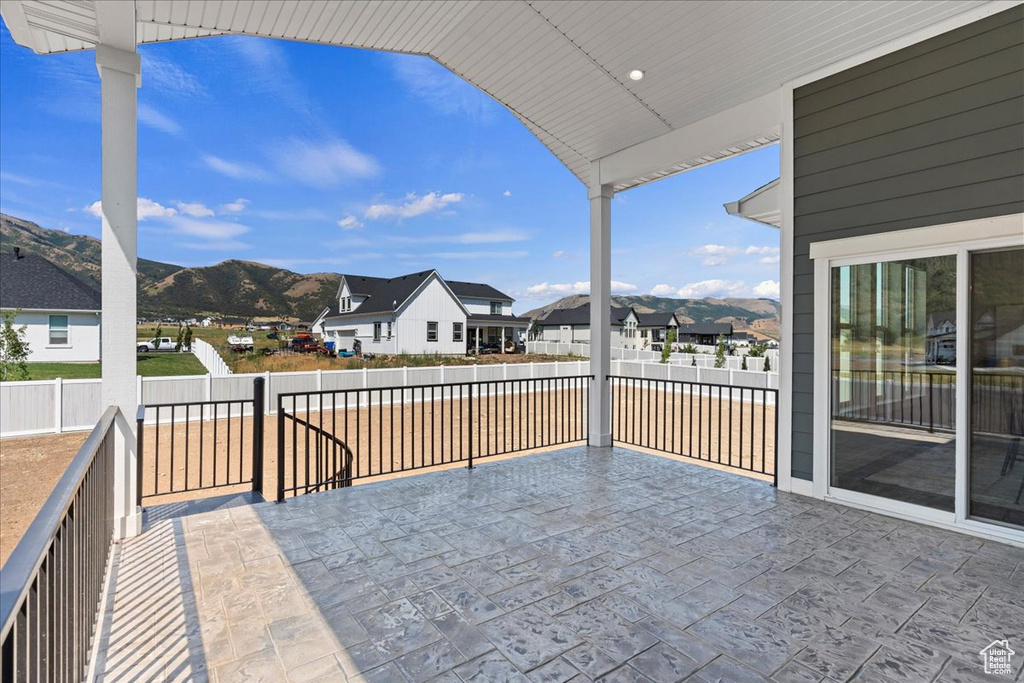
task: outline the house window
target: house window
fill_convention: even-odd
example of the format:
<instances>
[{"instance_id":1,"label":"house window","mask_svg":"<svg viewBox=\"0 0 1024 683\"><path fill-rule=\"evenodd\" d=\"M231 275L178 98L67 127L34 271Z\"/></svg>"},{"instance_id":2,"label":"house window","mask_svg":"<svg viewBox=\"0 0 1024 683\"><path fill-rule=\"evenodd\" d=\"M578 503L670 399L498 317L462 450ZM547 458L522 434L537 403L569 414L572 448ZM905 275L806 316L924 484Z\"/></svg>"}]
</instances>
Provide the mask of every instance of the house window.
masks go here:
<instances>
[{"instance_id":1,"label":"house window","mask_svg":"<svg viewBox=\"0 0 1024 683\"><path fill-rule=\"evenodd\" d=\"M392 333L393 323L389 321L387 324L387 338L389 341L392 337Z\"/></svg>"},{"instance_id":2,"label":"house window","mask_svg":"<svg viewBox=\"0 0 1024 683\"><path fill-rule=\"evenodd\" d=\"M438 342L438 323L432 321L427 323L427 342Z\"/></svg>"},{"instance_id":3,"label":"house window","mask_svg":"<svg viewBox=\"0 0 1024 683\"><path fill-rule=\"evenodd\" d=\"M490 309L491 315L502 315L502 302L490 302Z\"/></svg>"},{"instance_id":4,"label":"house window","mask_svg":"<svg viewBox=\"0 0 1024 683\"><path fill-rule=\"evenodd\" d=\"M49 315L49 345L69 345L69 327L67 315Z\"/></svg>"},{"instance_id":5,"label":"house window","mask_svg":"<svg viewBox=\"0 0 1024 683\"><path fill-rule=\"evenodd\" d=\"M453 322L453 331L452 338L454 342L463 342L463 324L459 322Z\"/></svg>"},{"instance_id":6,"label":"house window","mask_svg":"<svg viewBox=\"0 0 1024 683\"><path fill-rule=\"evenodd\" d=\"M381 339L381 332L382 324L379 322L374 322L373 325L373 341L378 343Z\"/></svg>"}]
</instances>

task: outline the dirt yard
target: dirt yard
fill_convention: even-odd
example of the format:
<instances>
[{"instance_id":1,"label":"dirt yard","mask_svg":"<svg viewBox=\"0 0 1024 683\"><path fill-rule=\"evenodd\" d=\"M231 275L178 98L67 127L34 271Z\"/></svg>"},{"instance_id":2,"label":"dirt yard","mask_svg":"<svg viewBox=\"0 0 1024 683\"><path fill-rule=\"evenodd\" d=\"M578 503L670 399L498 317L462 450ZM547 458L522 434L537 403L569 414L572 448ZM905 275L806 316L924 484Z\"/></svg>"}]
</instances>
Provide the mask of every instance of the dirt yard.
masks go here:
<instances>
[{"instance_id":1,"label":"dirt yard","mask_svg":"<svg viewBox=\"0 0 1024 683\"><path fill-rule=\"evenodd\" d=\"M431 395L429 390L401 391L374 393L370 405L356 405L353 394L347 407L340 398L335 406L299 405L290 411L299 419L285 418L281 442L285 456L285 487L302 493L337 475L357 478L356 484L420 472L424 468L465 467L472 435L474 457L481 463L534 452L585 441L586 396L578 389L565 384L560 390L523 394L477 396L471 406L466 397ZM747 401L707 395L699 396L618 387L613 402L612 427L617 444L727 470L729 465L765 472L754 477L770 481L774 473L774 407ZM148 425L144 435L143 495L146 506L206 496L212 492L229 493L252 489L253 418L237 416L202 420L194 408L189 423L180 409L175 424ZM88 434L55 435L0 440L0 562L5 561ZM278 416L264 417L264 495L273 500L277 489ZM329 436L335 435L350 451Z\"/></svg>"}]
</instances>

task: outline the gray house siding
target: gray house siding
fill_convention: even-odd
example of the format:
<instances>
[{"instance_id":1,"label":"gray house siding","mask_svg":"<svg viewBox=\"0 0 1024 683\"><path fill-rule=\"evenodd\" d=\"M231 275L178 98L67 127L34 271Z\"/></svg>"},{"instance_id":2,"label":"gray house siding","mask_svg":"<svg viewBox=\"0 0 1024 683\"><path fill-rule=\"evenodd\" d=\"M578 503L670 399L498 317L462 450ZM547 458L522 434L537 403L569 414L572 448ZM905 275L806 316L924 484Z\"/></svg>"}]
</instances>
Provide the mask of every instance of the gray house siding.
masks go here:
<instances>
[{"instance_id":1,"label":"gray house siding","mask_svg":"<svg viewBox=\"0 0 1024 683\"><path fill-rule=\"evenodd\" d=\"M827 409L824 400L816 402L813 393L813 264L809 257L810 243L1024 212L1024 7L1019 6L797 89L794 93L794 242L793 434L792 475L804 479L812 478L814 409Z\"/></svg>"}]
</instances>

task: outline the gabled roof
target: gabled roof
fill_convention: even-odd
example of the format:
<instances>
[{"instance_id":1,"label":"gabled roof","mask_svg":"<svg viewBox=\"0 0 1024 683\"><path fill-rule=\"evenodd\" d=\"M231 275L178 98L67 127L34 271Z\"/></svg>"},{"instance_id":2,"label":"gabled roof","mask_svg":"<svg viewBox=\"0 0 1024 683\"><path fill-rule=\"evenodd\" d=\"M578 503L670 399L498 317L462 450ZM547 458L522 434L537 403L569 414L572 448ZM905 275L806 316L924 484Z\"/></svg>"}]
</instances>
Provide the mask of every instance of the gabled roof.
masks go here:
<instances>
[{"instance_id":1,"label":"gabled roof","mask_svg":"<svg viewBox=\"0 0 1024 683\"><path fill-rule=\"evenodd\" d=\"M99 291L81 281L40 256L30 254L18 257L13 253L2 253L0 257L0 307L7 309L22 309L68 311L99 311L101 307L101 296Z\"/></svg>"},{"instance_id":2,"label":"gabled roof","mask_svg":"<svg viewBox=\"0 0 1024 683\"><path fill-rule=\"evenodd\" d=\"M780 179L776 179L760 187L738 200L724 204L724 208L728 214L738 216L776 228L781 228L781 198Z\"/></svg>"},{"instance_id":3,"label":"gabled roof","mask_svg":"<svg viewBox=\"0 0 1024 683\"><path fill-rule=\"evenodd\" d=\"M372 294L376 289L380 285L388 279L370 276L350 275L343 275L344 281L348 284L350 292L354 295L358 295L363 296Z\"/></svg>"},{"instance_id":4,"label":"gabled roof","mask_svg":"<svg viewBox=\"0 0 1024 683\"><path fill-rule=\"evenodd\" d=\"M689 334L694 335L726 335L728 336L733 334L733 327L731 323L692 323L679 325L678 332L679 336Z\"/></svg>"},{"instance_id":5,"label":"gabled roof","mask_svg":"<svg viewBox=\"0 0 1024 683\"><path fill-rule=\"evenodd\" d=\"M655 312L653 313L637 313L638 321L638 327L665 327L679 324L674 312Z\"/></svg>"},{"instance_id":6,"label":"gabled roof","mask_svg":"<svg viewBox=\"0 0 1024 683\"><path fill-rule=\"evenodd\" d=\"M507 301L511 302L515 299L487 284L446 280L447 283L455 295L461 298L463 297L485 299L497 301Z\"/></svg>"},{"instance_id":7,"label":"gabled roof","mask_svg":"<svg viewBox=\"0 0 1024 683\"><path fill-rule=\"evenodd\" d=\"M539 326L572 325L590 325L590 303L588 302L577 307L564 309L556 309L552 311L544 318L538 321ZM622 326L627 317L632 313L636 315L631 308L612 306L609 314L611 326Z\"/></svg>"}]
</instances>

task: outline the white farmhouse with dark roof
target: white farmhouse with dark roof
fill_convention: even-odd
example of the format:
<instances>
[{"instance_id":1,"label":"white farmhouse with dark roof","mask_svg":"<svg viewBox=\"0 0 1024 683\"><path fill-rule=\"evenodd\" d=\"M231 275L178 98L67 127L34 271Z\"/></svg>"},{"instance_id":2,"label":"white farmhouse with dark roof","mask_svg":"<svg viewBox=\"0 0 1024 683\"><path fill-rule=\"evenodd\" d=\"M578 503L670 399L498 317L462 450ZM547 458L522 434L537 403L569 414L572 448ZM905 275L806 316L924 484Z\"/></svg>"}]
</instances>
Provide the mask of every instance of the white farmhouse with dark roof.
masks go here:
<instances>
[{"instance_id":1,"label":"white farmhouse with dark roof","mask_svg":"<svg viewBox=\"0 0 1024 683\"><path fill-rule=\"evenodd\" d=\"M568 343L589 343L591 339L590 318L590 302L572 308L555 309L536 322L537 341ZM642 348L642 343L638 333L639 317L631 307L618 307L613 305L609 309L609 324L611 328L611 343L613 347L632 349Z\"/></svg>"},{"instance_id":2,"label":"white farmhouse with dark roof","mask_svg":"<svg viewBox=\"0 0 1024 683\"><path fill-rule=\"evenodd\" d=\"M19 253L16 247L14 252L0 254L0 309L17 311L15 327L25 326L31 362L97 362L100 358L100 292L94 289L40 256Z\"/></svg>"},{"instance_id":3,"label":"white farmhouse with dark roof","mask_svg":"<svg viewBox=\"0 0 1024 683\"><path fill-rule=\"evenodd\" d=\"M350 275L342 275L336 302L321 313L311 326L314 331L321 334L326 342L334 342L336 349L377 354L462 354L486 344L516 343L530 321L512 315L513 298L486 284L444 280L434 269L390 278Z\"/></svg>"}]
</instances>

